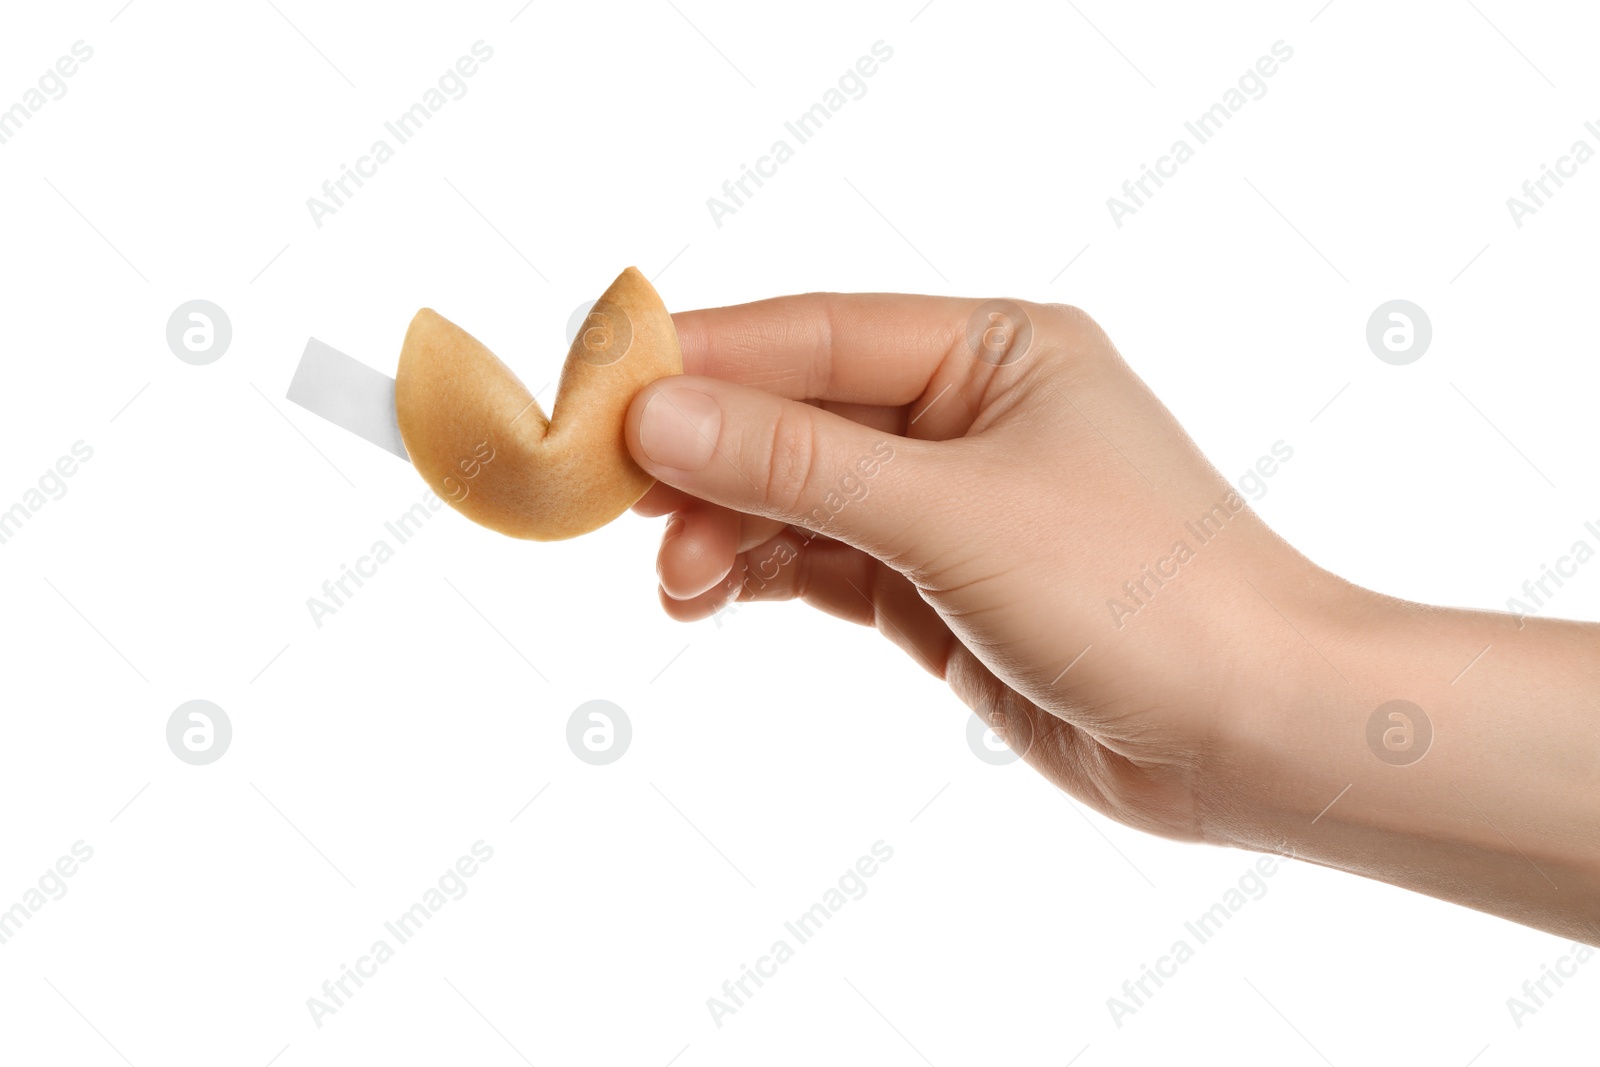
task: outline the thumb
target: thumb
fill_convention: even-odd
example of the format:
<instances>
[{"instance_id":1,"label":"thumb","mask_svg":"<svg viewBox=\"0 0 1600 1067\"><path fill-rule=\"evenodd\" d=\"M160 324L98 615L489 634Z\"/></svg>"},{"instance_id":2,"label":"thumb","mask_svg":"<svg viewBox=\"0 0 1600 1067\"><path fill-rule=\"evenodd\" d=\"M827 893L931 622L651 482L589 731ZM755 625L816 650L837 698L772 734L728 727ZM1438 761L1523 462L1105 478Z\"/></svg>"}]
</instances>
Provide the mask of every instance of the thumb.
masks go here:
<instances>
[{"instance_id":1,"label":"thumb","mask_svg":"<svg viewBox=\"0 0 1600 1067\"><path fill-rule=\"evenodd\" d=\"M625 423L626 444L638 464L657 479L699 498L739 511L793 524L850 544L888 563L917 565L929 557L927 539L935 496L926 491L933 443L912 440L868 427L816 407L720 379L674 375L649 385L632 401Z\"/></svg>"}]
</instances>

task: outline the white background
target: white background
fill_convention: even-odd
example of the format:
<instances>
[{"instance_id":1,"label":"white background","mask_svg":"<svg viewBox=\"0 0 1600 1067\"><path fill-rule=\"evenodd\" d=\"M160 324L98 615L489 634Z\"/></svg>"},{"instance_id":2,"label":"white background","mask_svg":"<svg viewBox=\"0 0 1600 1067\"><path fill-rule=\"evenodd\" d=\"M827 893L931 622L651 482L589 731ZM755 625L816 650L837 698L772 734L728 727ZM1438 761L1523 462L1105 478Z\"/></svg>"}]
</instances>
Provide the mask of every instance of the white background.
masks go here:
<instances>
[{"instance_id":1,"label":"white background","mask_svg":"<svg viewBox=\"0 0 1600 1067\"><path fill-rule=\"evenodd\" d=\"M305 605L425 490L410 467L283 399L302 347L313 336L389 374L412 311L432 305L486 341L535 388L557 374L568 316L630 262L652 277L672 309L817 289L915 291L1067 301L1089 309L1224 472L1236 477L1281 439L1295 450L1255 507L1312 559L1362 584L1418 600L1499 609L1600 517L1594 486L1596 161L1518 229L1504 202L1600 118L1592 9L1493 1L1027 5L1006 0L760 5L713 0L347 5L102 0L75 5L9 5L0 42L0 108L13 104L79 39L95 54L0 152L5 343L0 508L10 507L79 439L94 455L0 552L6 695L0 766L0 909L14 904L79 839L94 855L0 952L0 1061L75 1064L630 1063L1108 1064L1189 1061L1290 1064L1573 1062L1591 1041L1600 963L1586 967L1519 1029L1505 1002L1571 946L1494 918L1311 866L1288 865L1138 1013L1115 1025L1106 1003L1247 872L1255 856L1149 838L1090 814L1020 765L988 766L967 747L967 710L883 640L797 606L749 605L717 622L673 625L657 609L653 565L659 523L631 516L574 543L516 543L443 511L320 629ZM314 226L306 202L481 38L494 57L339 213ZM1294 58L1120 230L1105 203L1281 39ZM828 926L719 1029L705 1006L879 839L895 854ZM427 927L318 1028L306 1005L480 838L495 854ZM705 203L881 39L894 56L742 209L716 226ZM1367 315L1391 298L1415 300L1432 317L1433 347L1410 367L1382 364L1365 346ZM615 765L586 766L564 742L572 709L600 697L627 709L635 739ZM225 708L235 737L220 762L193 768L167 750L167 716L195 697ZM215 364L190 367L167 350L167 316L195 297L225 308L235 337ZM1552 614L1600 618L1600 565L1562 588Z\"/></svg>"}]
</instances>

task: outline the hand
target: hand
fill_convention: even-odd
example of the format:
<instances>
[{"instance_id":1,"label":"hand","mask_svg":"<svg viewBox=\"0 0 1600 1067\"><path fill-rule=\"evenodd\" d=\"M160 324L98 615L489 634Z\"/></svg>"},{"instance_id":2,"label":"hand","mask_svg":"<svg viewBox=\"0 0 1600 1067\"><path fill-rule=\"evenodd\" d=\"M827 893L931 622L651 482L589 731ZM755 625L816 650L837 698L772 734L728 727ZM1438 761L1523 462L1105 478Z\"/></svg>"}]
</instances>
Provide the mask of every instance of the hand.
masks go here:
<instances>
[{"instance_id":1,"label":"hand","mask_svg":"<svg viewBox=\"0 0 1600 1067\"><path fill-rule=\"evenodd\" d=\"M1317 567L1271 532L1209 463L1090 319L1072 307L912 296L815 294L675 315L687 374L660 380L633 400L625 429L630 452L659 482L635 507L645 515L671 514L657 563L665 609L676 619L700 619L733 600L796 599L878 629L938 677L1034 767L1078 799L1123 822L1171 837L1290 853L1600 943L1600 780L1592 751L1594 680L1600 676L1600 626L1431 608L1369 593ZM1447 735L1428 759L1397 767L1369 742L1368 720L1393 697L1418 701ZM1522 728L1509 746L1507 722Z\"/></svg>"},{"instance_id":2,"label":"hand","mask_svg":"<svg viewBox=\"0 0 1600 1067\"><path fill-rule=\"evenodd\" d=\"M675 619L701 619L730 601L799 598L841 617L875 626L933 673L1035 767L1076 797L1125 822L1182 839L1206 837L1201 807L1221 725L1249 700L1239 689L1279 653L1259 633L1283 628L1241 578L1248 573L1283 609L1335 584L1270 533L1208 463L1090 319L1069 306L1013 304L995 320L979 301L911 296L811 295L675 316L689 376L664 379L634 400L626 429L631 451L660 482L636 507L644 515L671 513L658 561L663 603ZM1193 557L1173 558L1181 541Z\"/></svg>"}]
</instances>

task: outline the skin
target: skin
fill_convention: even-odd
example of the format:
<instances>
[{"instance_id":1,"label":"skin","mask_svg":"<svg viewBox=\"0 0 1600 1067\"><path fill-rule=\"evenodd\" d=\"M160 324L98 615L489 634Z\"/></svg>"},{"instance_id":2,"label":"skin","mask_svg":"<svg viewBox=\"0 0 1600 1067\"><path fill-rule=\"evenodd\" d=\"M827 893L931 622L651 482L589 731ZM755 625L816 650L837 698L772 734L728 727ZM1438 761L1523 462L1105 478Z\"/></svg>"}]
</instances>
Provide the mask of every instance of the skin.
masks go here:
<instances>
[{"instance_id":1,"label":"skin","mask_svg":"<svg viewBox=\"0 0 1600 1067\"><path fill-rule=\"evenodd\" d=\"M647 386L628 408L625 437L635 461L658 480L634 510L668 517L658 562L663 607L676 620L702 619L734 600L795 600L876 629L936 676L1041 773L1076 798L1129 825L1172 838L1285 854L1394 884L1590 944L1600 944L1600 625L1424 606L1362 589L1318 567L1267 528L1209 463L1090 318L1074 307L1020 303L1033 333L991 332L988 359L967 339L977 300L896 295L814 294L674 315L687 372ZM1382 720L1410 763L1385 762L1368 740L1368 719L1395 699L1413 702L1432 727L1431 746L1398 720ZM1147 565L1170 576L1129 595ZM1174 563L1177 541L1192 551Z\"/></svg>"}]
</instances>

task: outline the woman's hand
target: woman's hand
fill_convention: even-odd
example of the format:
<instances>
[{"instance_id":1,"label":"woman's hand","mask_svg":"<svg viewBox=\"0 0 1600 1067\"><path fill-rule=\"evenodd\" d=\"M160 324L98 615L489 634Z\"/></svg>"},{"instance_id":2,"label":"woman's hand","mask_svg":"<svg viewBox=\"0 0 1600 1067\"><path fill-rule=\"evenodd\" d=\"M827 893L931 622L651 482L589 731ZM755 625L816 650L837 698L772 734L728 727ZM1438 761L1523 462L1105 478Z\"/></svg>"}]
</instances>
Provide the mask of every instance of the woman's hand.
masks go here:
<instances>
[{"instance_id":1,"label":"woman's hand","mask_svg":"<svg viewBox=\"0 0 1600 1067\"><path fill-rule=\"evenodd\" d=\"M796 599L878 629L937 676L1029 762L1073 796L1126 823L1172 837L1288 852L1600 943L1600 750L1593 696L1600 683L1600 627L1430 608L1369 593L1319 569L1271 532L1209 463L1086 314L1068 306L914 296L813 294L675 315L687 373L649 386L630 405L625 435L634 458L660 481L635 508L645 515L671 514L657 564L665 607L675 619L701 619L733 600ZM1397 698L1422 716L1385 718ZM1425 746L1395 759L1391 744Z\"/></svg>"},{"instance_id":2,"label":"woman's hand","mask_svg":"<svg viewBox=\"0 0 1600 1067\"><path fill-rule=\"evenodd\" d=\"M1333 583L1263 527L1086 316L1072 307L910 296L818 294L676 315L688 376L669 378L644 391L631 408L627 435L637 460L662 482L637 507L644 514L672 513L658 561L664 604L676 619L702 618L730 601L795 598L877 628L940 678L1029 762L1075 796L1128 823L1179 838L1204 838L1204 794L1213 787L1220 728L1250 700L1245 691L1285 650L1261 635L1284 627L1260 592L1286 612Z\"/></svg>"}]
</instances>

